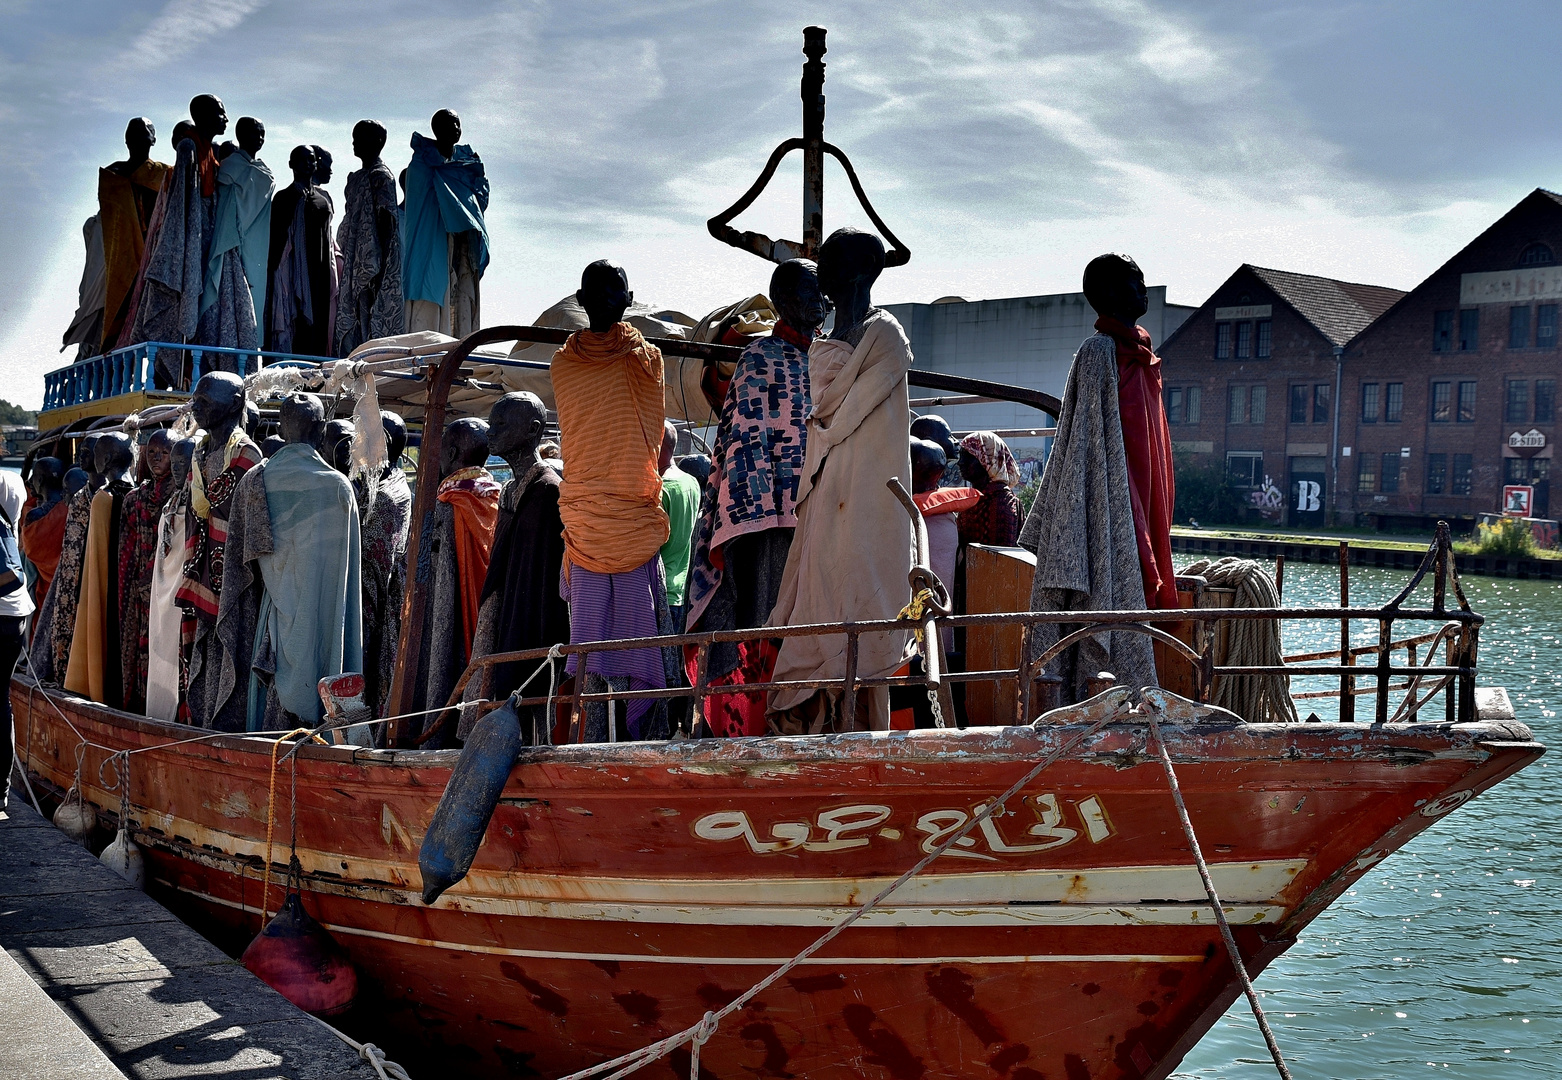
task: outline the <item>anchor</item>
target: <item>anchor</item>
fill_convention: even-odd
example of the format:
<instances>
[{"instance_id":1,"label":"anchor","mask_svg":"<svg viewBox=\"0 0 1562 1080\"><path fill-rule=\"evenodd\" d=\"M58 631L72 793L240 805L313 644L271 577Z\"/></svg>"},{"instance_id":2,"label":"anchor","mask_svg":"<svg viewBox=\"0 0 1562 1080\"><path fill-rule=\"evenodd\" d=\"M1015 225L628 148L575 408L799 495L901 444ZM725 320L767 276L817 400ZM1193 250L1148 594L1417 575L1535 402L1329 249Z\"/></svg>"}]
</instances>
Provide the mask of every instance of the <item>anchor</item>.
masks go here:
<instances>
[{"instance_id":1,"label":"anchor","mask_svg":"<svg viewBox=\"0 0 1562 1080\"><path fill-rule=\"evenodd\" d=\"M823 140L825 99L823 92L827 29L819 26L805 27L803 51L807 59L802 71L803 137L788 139L775 148L756 181L731 207L707 221L708 229L714 238L778 264L793 258L815 259L823 238L823 166L825 153L835 158L844 169L861 207L889 246L885 260L887 268L909 263L911 251L889 230L871 204L849 159L839 148ZM798 148L804 151L803 212L803 241L773 240L763 234L735 229L729 223L750 206L765 189L782 159Z\"/></svg>"}]
</instances>

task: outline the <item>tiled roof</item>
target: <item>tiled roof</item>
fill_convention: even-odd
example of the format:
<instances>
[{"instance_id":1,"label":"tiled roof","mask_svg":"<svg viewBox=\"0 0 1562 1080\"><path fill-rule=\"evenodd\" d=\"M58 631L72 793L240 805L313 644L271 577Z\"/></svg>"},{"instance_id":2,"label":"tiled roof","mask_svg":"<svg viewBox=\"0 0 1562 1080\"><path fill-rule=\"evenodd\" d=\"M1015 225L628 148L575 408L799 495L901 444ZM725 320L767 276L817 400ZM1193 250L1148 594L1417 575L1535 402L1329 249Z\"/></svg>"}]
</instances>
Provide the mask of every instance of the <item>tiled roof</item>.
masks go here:
<instances>
[{"instance_id":1,"label":"tiled roof","mask_svg":"<svg viewBox=\"0 0 1562 1080\"><path fill-rule=\"evenodd\" d=\"M1334 345L1344 346L1398 300L1406 295L1405 291L1386 287L1347 282L1311 275L1271 269L1248 265L1248 269L1297 311Z\"/></svg>"}]
</instances>

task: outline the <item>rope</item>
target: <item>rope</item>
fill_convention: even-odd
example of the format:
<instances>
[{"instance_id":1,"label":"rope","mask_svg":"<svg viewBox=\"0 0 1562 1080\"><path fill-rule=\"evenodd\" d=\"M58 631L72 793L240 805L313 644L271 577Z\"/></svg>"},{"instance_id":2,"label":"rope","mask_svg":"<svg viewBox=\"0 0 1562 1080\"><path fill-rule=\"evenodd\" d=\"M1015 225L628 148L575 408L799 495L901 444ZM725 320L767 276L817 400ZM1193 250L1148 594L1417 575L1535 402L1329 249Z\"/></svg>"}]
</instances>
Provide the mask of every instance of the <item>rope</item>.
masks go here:
<instances>
[{"instance_id":1,"label":"rope","mask_svg":"<svg viewBox=\"0 0 1562 1080\"><path fill-rule=\"evenodd\" d=\"M1289 676L1282 674L1219 676L1215 684L1213 704L1231 711L1249 722L1297 723L1299 718L1289 692ZM1279 609L1282 603L1273 581L1258 562L1234 558L1199 560L1180 570L1181 574L1204 577L1212 587L1235 588L1234 606ZM1217 663L1232 666L1279 666L1284 664L1279 619L1241 620L1226 624L1227 646L1224 657L1217 657Z\"/></svg>"},{"instance_id":2,"label":"rope","mask_svg":"<svg viewBox=\"0 0 1562 1080\"><path fill-rule=\"evenodd\" d=\"M922 625L926 608L931 604L937 605L937 597L931 588L924 586L915 591L909 603L902 608L897 618L916 622L913 632L919 650L926 658L928 647ZM942 729L947 727L936 689L930 684L927 688L927 695L933 720L936 728Z\"/></svg>"},{"instance_id":3,"label":"rope","mask_svg":"<svg viewBox=\"0 0 1562 1080\"><path fill-rule=\"evenodd\" d=\"M1194 831L1171 759L1152 708L1146 711L1150 734L1167 777L1179 821L1188 843L1231 961L1280 1076L1285 1080L1292 1079L1259 1000L1236 943Z\"/></svg>"},{"instance_id":4,"label":"rope","mask_svg":"<svg viewBox=\"0 0 1562 1080\"><path fill-rule=\"evenodd\" d=\"M380 1080L411 1080L410 1076L402 1066L388 1059L383 1051L372 1043L360 1043L317 1016L306 1013L309 1018L314 1020L358 1053L360 1059L371 1066Z\"/></svg>"},{"instance_id":5,"label":"rope","mask_svg":"<svg viewBox=\"0 0 1562 1080\"><path fill-rule=\"evenodd\" d=\"M748 1005L752 1000L823 948L858 920L875 909L894 892L924 870L960 840L1006 806L1007 801L1034 780L1043 770L1071 752L1119 715L1114 711L1102 717L1047 755L998 797L985 805L962 826L945 838L918 862L785 963L718 1011L708 1013L696 1024L674 1035L630 1053L568 1075L561 1080L590 1080L607 1073L601 1080L618 1080L703 1034L701 1044L713 1034L723 1019ZM697 1054L690 1054L697 1069ZM697 1071L691 1075L691 1080L699 1080Z\"/></svg>"},{"instance_id":6,"label":"rope","mask_svg":"<svg viewBox=\"0 0 1562 1080\"><path fill-rule=\"evenodd\" d=\"M323 744L323 740L310 729L300 727L284 734L273 742L271 756L268 790L266 841L266 852L263 870L263 890L261 924L265 925L269 912L269 890L271 882L274 826L275 778L277 763L277 753L282 743L293 736L302 735L308 736ZM296 819L295 821L295 844L296 842Z\"/></svg>"}]
</instances>

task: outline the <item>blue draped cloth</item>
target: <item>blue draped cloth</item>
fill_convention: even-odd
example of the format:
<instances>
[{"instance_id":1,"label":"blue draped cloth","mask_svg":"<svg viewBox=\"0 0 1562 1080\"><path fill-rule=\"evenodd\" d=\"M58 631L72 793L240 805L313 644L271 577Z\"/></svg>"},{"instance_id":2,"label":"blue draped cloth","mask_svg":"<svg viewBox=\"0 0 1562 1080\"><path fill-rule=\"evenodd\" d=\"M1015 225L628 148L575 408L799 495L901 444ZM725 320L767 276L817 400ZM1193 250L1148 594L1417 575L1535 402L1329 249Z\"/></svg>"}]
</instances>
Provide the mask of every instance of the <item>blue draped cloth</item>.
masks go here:
<instances>
[{"instance_id":1,"label":"blue draped cloth","mask_svg":"<svg viewBox=\"0 0 1562 1080\"><path fill-rule=\"evenodd\" d=\"M264 466L263 475L271 538L270 549L256 558L264 588L257 619L248 716L249 730L259 730L266 721L263 683L268 681L277 703L291 715L313 726L323 715L317 685L324 676L363 670L359 517L354 494L346 478L331 468L312 447L296 443L283 446Z\"/></svg>"},{"instance_id":2,"label":"blue draped cloth","mask_svg":"<svg viewBox=\"0 0 1562 1080\"><path fill-rule=\"evenodd\" d=\"M451 159L445 160L434 141L414 132L410 140L414 154L407 170L405 211L402 226L403 285L405 301L425 301L445 305L450 281L449 234L475 232L473 255L479 279L489 262L489 240L485 219L489 198L489 186L480 157L466 144L455 145Z\"/></svg>"},{"instance_id":3,"label":"blue draped cloth","mask_svg":"<svg viewBox=\"0 0 1562 1080\"><path fill-rule=\"evenodd\" d=\"M218 173L214 232L211 241L200 308L203 313L218 303L225 254L236 250L249 283L256 319L264 312L270 238L271 201L275 190L273 174L264 163L251 157L242 149L235 149L222 163Z\"/></svg>"}]
</instances>

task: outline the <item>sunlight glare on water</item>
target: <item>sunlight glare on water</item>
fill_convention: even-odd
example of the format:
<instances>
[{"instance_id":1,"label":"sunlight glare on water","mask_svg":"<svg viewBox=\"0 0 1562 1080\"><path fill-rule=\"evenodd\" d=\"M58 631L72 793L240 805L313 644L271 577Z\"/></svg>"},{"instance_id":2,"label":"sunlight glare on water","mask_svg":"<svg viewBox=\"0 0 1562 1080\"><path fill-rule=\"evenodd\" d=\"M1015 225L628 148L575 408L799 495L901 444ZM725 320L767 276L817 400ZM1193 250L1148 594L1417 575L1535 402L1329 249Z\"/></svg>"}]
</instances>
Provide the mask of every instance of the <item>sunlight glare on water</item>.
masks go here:
<instances>
[{"instance_id":1,"label":"sunlight glare on water","mask_svg":"<svg viewBox=\"0 0 1562 1080\"><path fill-rule=\"evenodd\" d=\"M1431 1075L1468 1078L1555 1077L1562 1052L1562 868L1557 843L1562 807L1556 791L1557 774L1549 754L1486 794L1446 816L1378 866L1306 929L1295 946L1256 981L1265 1010L1294 1075L1312 1080L1397 1080ZM1559 674L1562 669L1562 584L1487 578L1467 578L1463 587L1474 609L1487 617L1480 636L1480 686L1506 686L1518 716L1554 754L1561 741ZM1240 998L1173 1074L1177 1080L1274 1076L1275 1072L1244 999ZM1293 563L1285 569L1285 606L1332 605L1339 601L1337 568ZM1385 603L1409 578L1404 572L1351 568L1352 606ZM1338 644L1338 629L1289 627L1284 640L1287 653L1325 649ZM1337 716L1333 700L1299 702L1301 715ZM1358 645L1376 642L1375 624L1352 628ZM1371 696L1359 698L1358 717L1371 719ZM1395 638L1422 632L1400 627Z\"/></svg>"}]
</instances>

